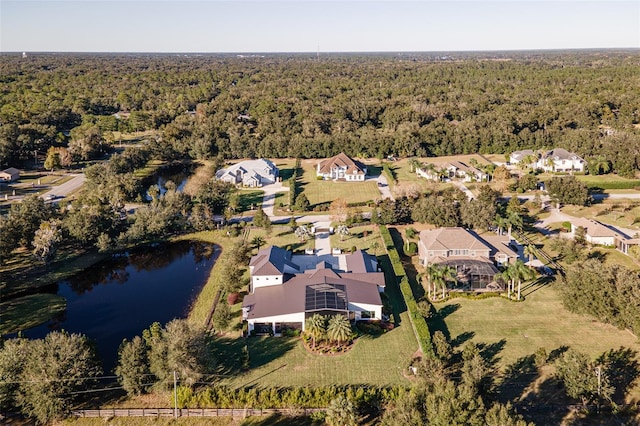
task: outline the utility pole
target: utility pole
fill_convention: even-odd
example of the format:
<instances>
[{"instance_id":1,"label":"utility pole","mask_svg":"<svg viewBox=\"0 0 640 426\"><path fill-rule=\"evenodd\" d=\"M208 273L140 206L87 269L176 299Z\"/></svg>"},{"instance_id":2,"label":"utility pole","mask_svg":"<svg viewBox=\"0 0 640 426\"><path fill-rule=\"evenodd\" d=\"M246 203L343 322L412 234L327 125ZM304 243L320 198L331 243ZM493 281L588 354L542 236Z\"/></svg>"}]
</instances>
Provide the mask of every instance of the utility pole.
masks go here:
<instances>
[{"instance_id":1,"label":"utility pole","mask_svg":"<svg viewBox=\"0 0 640 426\"><path fill-rule=\"evenodd\" d=\"M602 377L601 372L601 366L596 366L595 371L598 383L598 390L597 388L598 396L597 407L597 411L599 414L600 404L601 382Z\"/></svg>"},{"instance_id":2,"label":"utility pole","mask_svg":"<svg viewBox=\"0 0 640 426\"><path fill-rule=\"evenodd\" d=\"M174 385L174 418L176 418L178 417L177 408L177 375L176 371L173 371Z\"/></svg>"}]
</instances>

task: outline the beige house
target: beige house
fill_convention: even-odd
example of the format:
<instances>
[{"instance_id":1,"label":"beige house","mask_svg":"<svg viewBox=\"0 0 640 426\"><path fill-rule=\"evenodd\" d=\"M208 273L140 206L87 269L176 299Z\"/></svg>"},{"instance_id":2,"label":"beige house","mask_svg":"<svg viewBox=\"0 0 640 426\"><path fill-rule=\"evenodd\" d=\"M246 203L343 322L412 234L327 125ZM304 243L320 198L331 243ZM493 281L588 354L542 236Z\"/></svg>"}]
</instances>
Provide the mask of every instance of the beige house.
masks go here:
<instances>
[{"instance_id":1,"label":"beige house","mask_svg":"<svg viewBox=\"0 0 640 426\"><path fill-rule=\"evenodd\" d=\"M0 182L12 182L18 180L20 176L20 172L18 169L14 168L9 168L4 170L0 171Z\"/></svg>"},{"instance_id":2,"label":"beige house","mask_svg":"<svg viewBox=\"0 0 640 426\"><path fill-rule=\"evenodd\" d=\"M562 148L557 148L543 153L535 164L535 167L546 171L555 172L584 172L586 163L581 157Z\"/></svg>"},{"instance_id":3,"label":"beige house","mask_svg":"<svg viewBox=\"0 0 640 426\"><path fill-rule=\"evenodd\" d=\"M494 287L498 285L494 280L494 276L500 271L496 267L513 262L518 258L518 254L510 246L509 236L489 236L481 237L474 232L460 227L446 227L433 230L421 231L418 246L420 263L425 266L433 264L447 265L455 268L458 273L458 285L465 290L476 290Z\"/></svg>"},{"instance_id":4,"label":"beige house","mask_svg":"<svg viewBox=\"0 0 640 426\"><path fill-rule=\"evenodd\" d=\"M251 278L249 294L244 298L242 307L243 319L247 321L249 332L278 334L287 329L304 330L306 318L315 314L328 315L341 314L354 321L382 320L382 302L380 296L385 287L384 274L379 270L376 258L363 251L342 255L294 255L290 252L274 245L261 250L251 260L249 265Z\"/></svg>"},{"instance_id":5,"label":"beige house","mask_svg":"<svg viewBox=\"0 0 640 426\"><path fill-rule=\"evenodd\" d=\"M352 159L344 153L340 153L340 154L322 161L317 165L317 176L321 177L325 180L342 180L350 182L357 181L364 181L367 173L367 169L365 165L358 161Z\"/></svg>"}]
</instances>

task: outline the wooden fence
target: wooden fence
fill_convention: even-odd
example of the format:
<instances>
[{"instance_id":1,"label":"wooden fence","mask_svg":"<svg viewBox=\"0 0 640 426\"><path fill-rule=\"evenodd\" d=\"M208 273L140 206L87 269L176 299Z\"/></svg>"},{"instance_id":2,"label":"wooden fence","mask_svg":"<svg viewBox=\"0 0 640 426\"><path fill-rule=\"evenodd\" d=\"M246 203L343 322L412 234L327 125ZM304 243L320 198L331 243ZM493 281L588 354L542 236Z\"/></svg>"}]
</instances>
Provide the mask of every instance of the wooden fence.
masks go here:
<instances>
[{"instance_id":1,"label":"wooden fence","mask_svg":"<svg viewBox=\"0 0 640 426\"><path fill-rule=\"evenodd\" d=\"M250 408L238 409L227 409L213 408L209 409L191 408L184 408L175 410L171 408L142 408L138 409L106 409L84 410L74 410L71 412L72 416L81 417L105 418L118 417L174 417L175 414L178 417L237 417L244 418L250 416L267 416L275 414L288 415L286 416L308 415L312 413L326 410L319 408L310 408L254 409Z\"/></svg>"}]
</instances>

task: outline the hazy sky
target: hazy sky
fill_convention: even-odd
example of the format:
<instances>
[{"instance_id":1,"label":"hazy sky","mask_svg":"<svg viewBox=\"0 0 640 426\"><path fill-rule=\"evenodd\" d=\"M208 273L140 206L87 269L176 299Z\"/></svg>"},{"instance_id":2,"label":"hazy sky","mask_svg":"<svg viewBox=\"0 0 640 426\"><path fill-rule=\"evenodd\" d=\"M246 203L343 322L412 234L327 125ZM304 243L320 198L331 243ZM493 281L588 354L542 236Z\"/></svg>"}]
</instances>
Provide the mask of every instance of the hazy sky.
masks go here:
<instances>
[{"instance_id":1,"label":"hazy sky","mask_svg":"<svg viewBox=\"0 0 640 426\"><path fill-rule=\"evenodd\" d=\"M219 1L137 0L133 1L93 0L60 1L56 0L0 0L0 51L175 52L297 52L422 51L640 47L640 1L582 1L578 0L558 1L488 1L482 0L460 1L363 1L270 1Z\"/></svg>"}]
</instances>

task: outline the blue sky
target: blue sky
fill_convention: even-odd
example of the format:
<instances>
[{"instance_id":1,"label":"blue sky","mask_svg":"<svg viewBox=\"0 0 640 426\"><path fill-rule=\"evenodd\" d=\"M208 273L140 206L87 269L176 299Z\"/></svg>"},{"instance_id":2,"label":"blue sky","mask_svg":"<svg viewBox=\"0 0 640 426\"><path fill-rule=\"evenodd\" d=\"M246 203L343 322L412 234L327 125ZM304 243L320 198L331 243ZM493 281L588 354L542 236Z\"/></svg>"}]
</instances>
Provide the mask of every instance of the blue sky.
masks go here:
<instances>
[{"instance_id":1,"label":"blue sky","mask_svg":"<svg viewBox=\"0 0 640 426\"><path fill-rule=\"evenodd\" d=\"M52 0L0 0L0 51L145 52L316 52L393 51L439 51L640 47L640 1L583 1L579 0L557 1L517 0L488 1L482 0L460 1L367 1L363 0L343 1L215 1L139 0L135 1L91 0L62 1Z\"/></svg>"}]
</instances>

